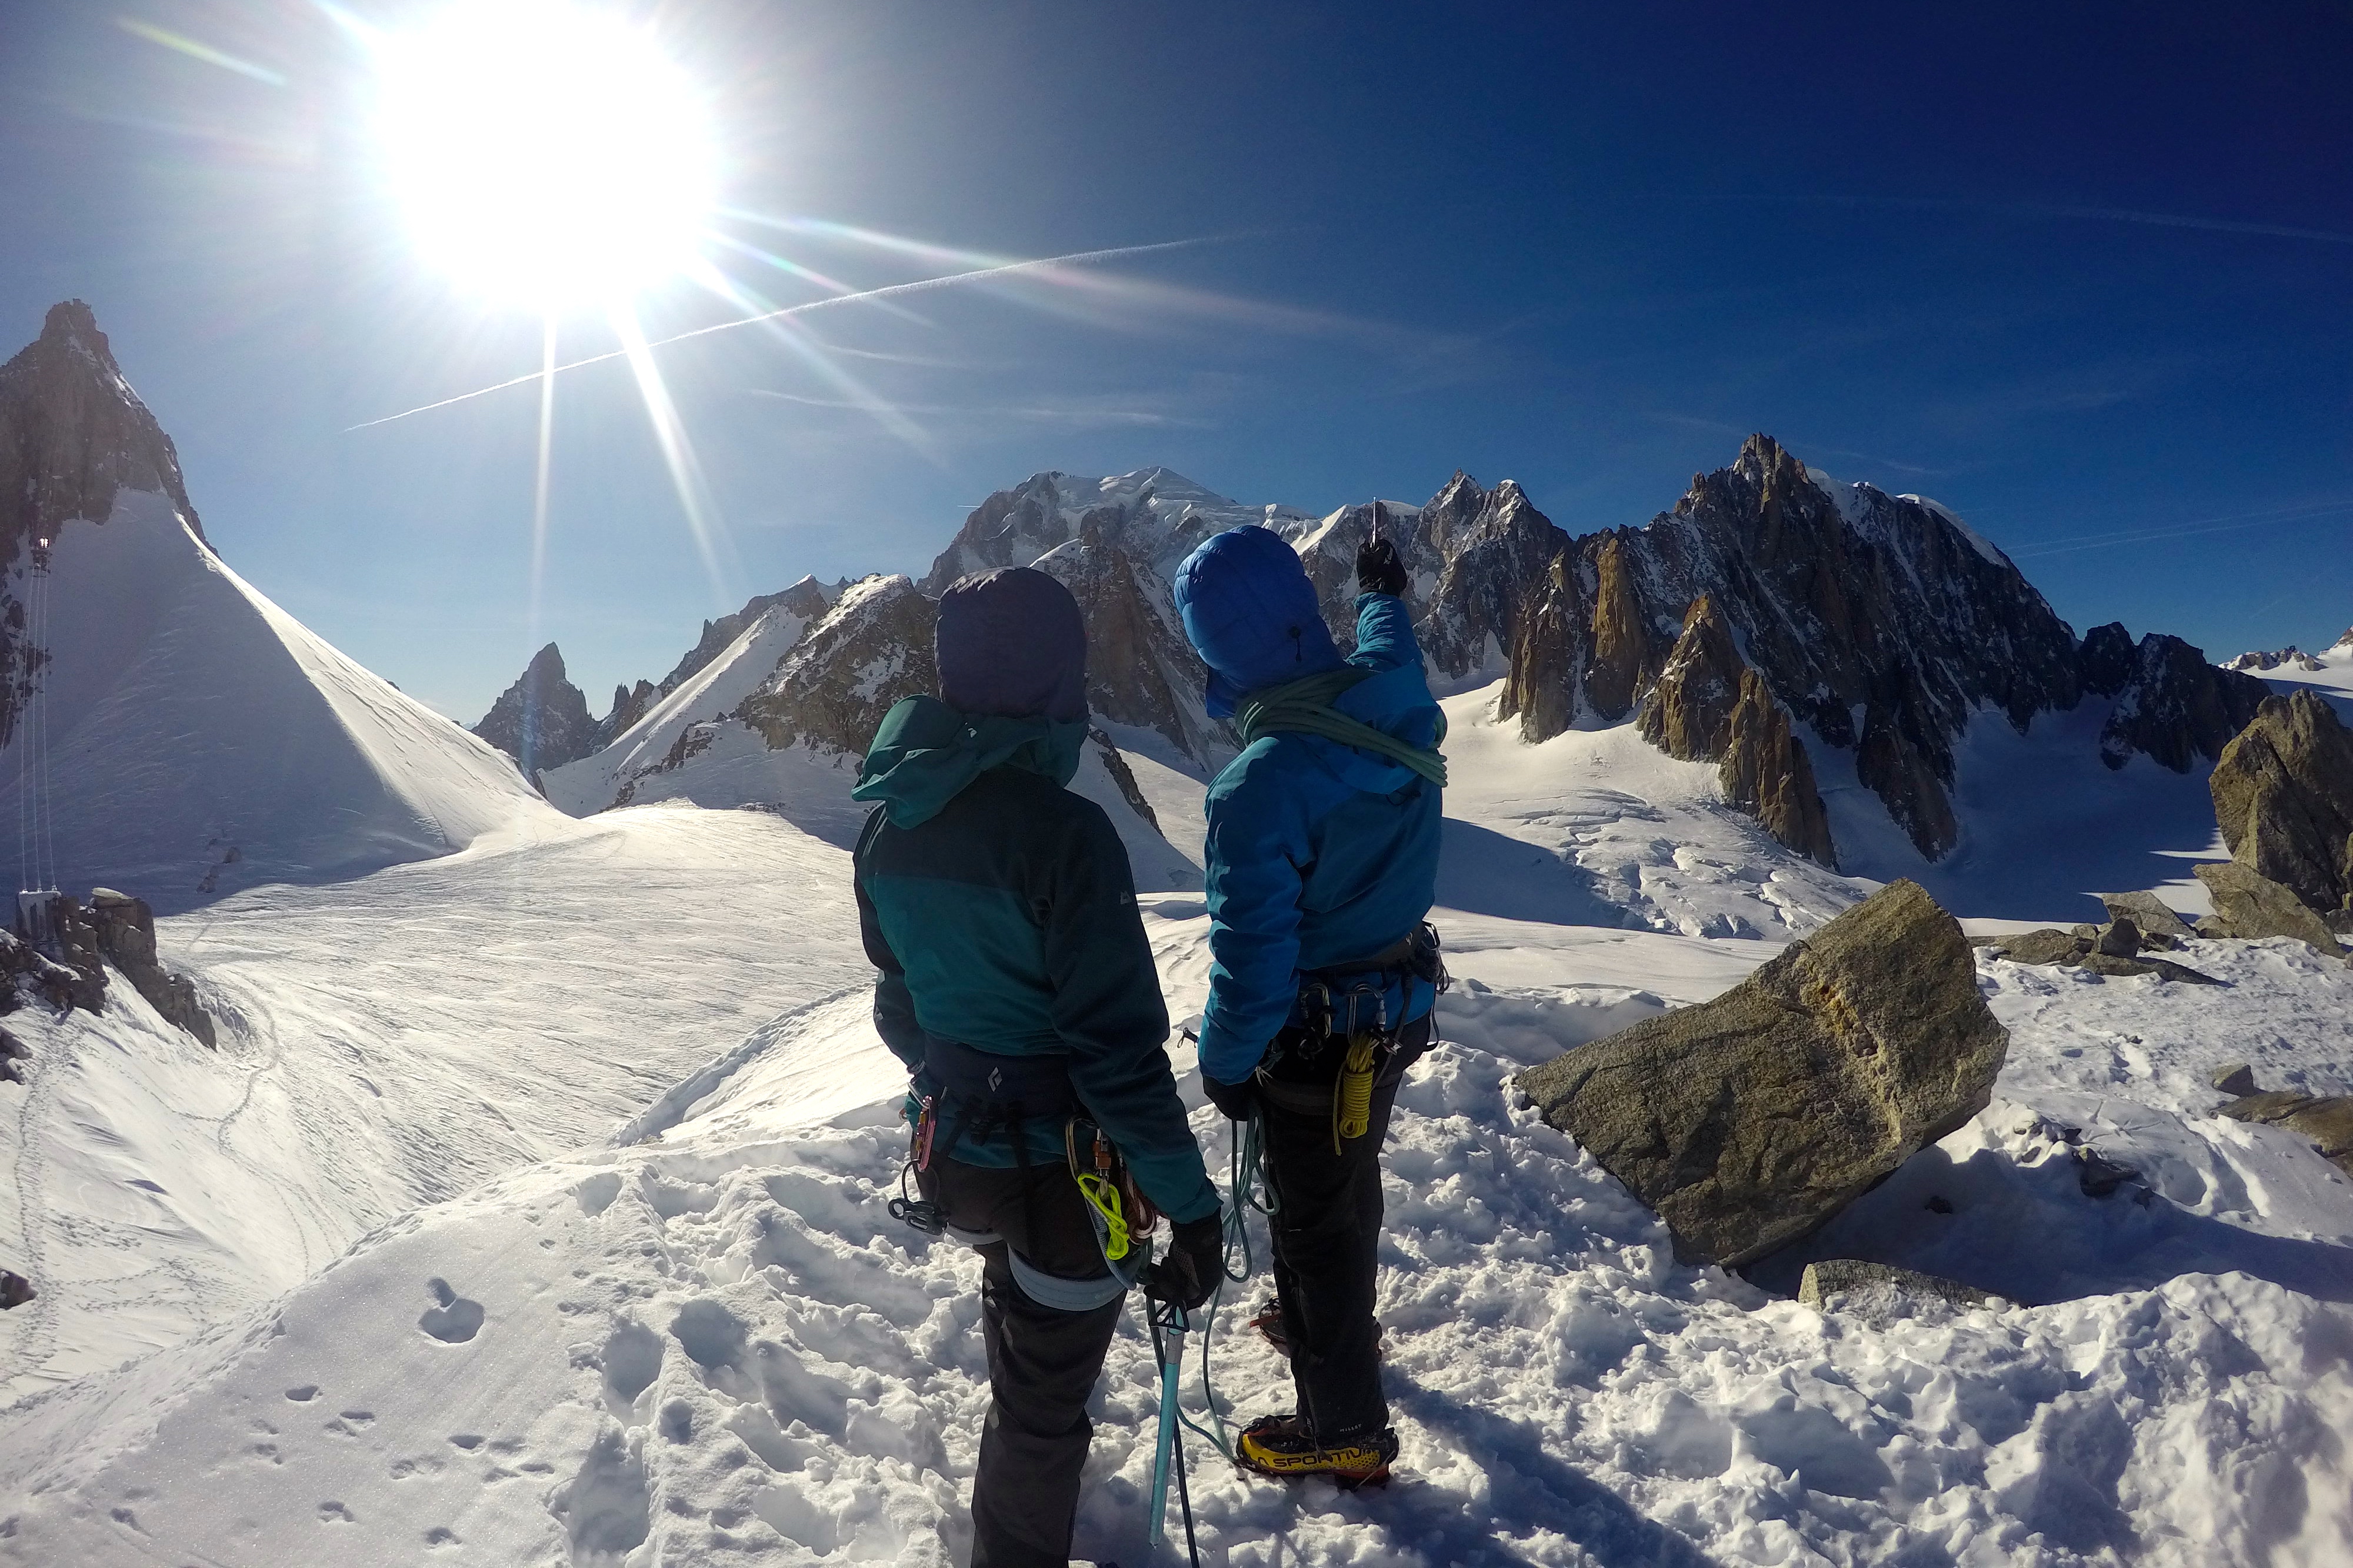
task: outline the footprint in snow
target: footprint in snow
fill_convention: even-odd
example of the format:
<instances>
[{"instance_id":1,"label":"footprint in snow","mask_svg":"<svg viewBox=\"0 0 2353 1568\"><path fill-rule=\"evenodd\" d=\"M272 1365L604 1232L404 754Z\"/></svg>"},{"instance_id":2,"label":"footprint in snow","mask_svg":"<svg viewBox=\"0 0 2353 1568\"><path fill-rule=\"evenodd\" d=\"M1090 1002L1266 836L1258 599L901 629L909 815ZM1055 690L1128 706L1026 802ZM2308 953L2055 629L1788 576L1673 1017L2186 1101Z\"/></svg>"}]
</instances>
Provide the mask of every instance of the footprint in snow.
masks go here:
<instances>
[{"instance_id":1,"label":"footprint in snow","mask_svg":"<svg viewBox=\"0 0 2353 1568\"><path fill-rule=\"evenodd\" d=\"M444 1279L429 1279L427 1288L438 1304L421 1314L417 1324L423 1332L448 1344L464 1343L474 1338L484 1321L484 1309L480 1302L457 1295Z\"/></svg>"},{"instance_id":2,"label":"footprint in snow","mask_svg":"<svg viewBox=\"0 0 2353 1568\"><path fill-rule=\"evenodd\" d=\"M357 1522L354 1514L341 1501L330 1500L318 1504L318 1515L322 1522Z\"/></svg>"}]
</instances>

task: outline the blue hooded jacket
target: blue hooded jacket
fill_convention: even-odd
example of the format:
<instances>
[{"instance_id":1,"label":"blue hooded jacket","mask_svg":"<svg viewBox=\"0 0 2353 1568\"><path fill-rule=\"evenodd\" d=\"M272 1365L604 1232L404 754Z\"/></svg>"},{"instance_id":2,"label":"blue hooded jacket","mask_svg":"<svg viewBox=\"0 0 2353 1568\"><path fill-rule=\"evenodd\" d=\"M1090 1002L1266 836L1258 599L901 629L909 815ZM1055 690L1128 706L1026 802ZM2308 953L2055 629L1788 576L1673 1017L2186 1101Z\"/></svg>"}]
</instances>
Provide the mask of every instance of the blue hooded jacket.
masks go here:
<instances>
[{"instance_id":1,"label":"blue hooded jacket","mask_svg":"<svg viewBox=\"0 0 2353 1568\"><path fill-rule=\"evenodd\" d=\"M1297 1000L1303 972L1337 969L1380 952L1414 930L1433 904L1442 811L1441 790L1401 763L1316 736L1283 731L1253 742L1212 783L1206 800L1212 976L1198 1051L1204 1072L1226 1084L1247 1079L1278 1031L1299 1019ZM1322 621L1314 593L1294 551L1270 530L1249 526L1216 535L1181 565L1173 586L1187 635L1211 668L1210 711L1224 717L1248 693L1338 668L1343 662ZM1333 700L1333 708L1419 748L1435 744L1441 715L1423 677L1421 656L1405 605L1389 595L1359 595L1357 651L1345 661L1373 673ZM1385 1004L1391 1025L1422 1017L1435 1002L1428 982L1390 980Z\"/></svg>"}]
</instances>

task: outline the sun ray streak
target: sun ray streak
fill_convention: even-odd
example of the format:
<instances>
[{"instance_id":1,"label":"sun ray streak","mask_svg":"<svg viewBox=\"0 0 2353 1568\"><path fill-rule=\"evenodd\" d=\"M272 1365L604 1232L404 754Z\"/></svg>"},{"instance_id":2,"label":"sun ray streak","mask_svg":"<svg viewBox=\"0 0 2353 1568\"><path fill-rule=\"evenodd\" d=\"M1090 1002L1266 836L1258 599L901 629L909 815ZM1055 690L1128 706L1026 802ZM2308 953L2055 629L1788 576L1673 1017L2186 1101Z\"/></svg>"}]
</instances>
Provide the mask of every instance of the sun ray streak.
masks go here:
<instances>
[{"instance_id":1,"label":"sun ray streak","mask_svg":"<svg viewBox=\"0 0 2353 1568\"><path fill-rule=\"evenodd\" d=\"M543 319L543 367L528 600L529 644L534 650L540 646L543 593L546 562L552 460L552 445L557 318L552 311Z\"/></svg>"},{"instance_id":2,"label":"sun ray streak","mask_svg":"<svg viewBox=\"0 0 2353 1568\"><path fill-rule=\"evenodd\" d=\"M1071 254L926 279L807 302L713 324L640 343L648 351L765 321L797 317L842 306L904 297L911 294L1048 268L1079 267L1139 256L1187 248L1212 242L1205 239L1188 239ZM551 375L631 356L627 347L558 365L552 371L537 371L493 384L346 427L346 433L365 429L464 403Z\"/></svg>"},{"instance_id":3,"label":"sun ray streak","mask_svg":"<svg viewBox=\"0 0 2353 1568\"><path fill-rule=\"evenodd\" d=\"M633 307L622 302L610 308L609 318L638 384L659 446L711 584L715 604L723 614L731 603L729 577L742 575L690 438L651 353ZM546 384L553 384L554 371L543 373Z\"/></svg>"},{"instance_id":4,"label":"sun ray streak","mask_svg":"<svg viewBox=\"0 0 2353 1568\"><path fill-rule=\"evenodd\" d=\"M201 62L209 64L273 87L284 88L289 82L284 74L235 56L142 19L120 15L115 23L121 31Z\"/></svg>"},{"instance_id":5,"label":"sun ray streak","mask_svg":"<svg viewBox=\"0 0 2353 1568\"><path fill-rule=\"evenodd\" d=\"M881 397L832 360L823 346L793 321L770 319L762 323L766 333L798 358L889 432L931 461L937 462L936 448L927 434L894 405ZM764 311L773 309L771 303L715 268L707 266L691 274L700 284L740 309Z\"/></svg>"}]
</instances>

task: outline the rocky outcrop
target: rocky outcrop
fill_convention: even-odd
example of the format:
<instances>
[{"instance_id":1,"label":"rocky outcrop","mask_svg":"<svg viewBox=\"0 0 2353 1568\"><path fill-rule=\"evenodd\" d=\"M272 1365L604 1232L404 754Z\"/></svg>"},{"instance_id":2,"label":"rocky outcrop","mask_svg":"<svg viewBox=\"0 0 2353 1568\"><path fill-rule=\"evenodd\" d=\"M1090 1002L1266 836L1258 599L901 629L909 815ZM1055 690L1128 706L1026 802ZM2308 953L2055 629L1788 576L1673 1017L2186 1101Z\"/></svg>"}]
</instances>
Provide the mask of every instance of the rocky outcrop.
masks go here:
<instances>
[{"instance_id":1,"label":"rocky outcrop","mask_svg":"<svg viewBox=\"0 0 2353 1568\"><path fill-rule=\"evenodd\" d=\"M504 691L471 732L517 761L526 778L588 755L598 745L599 726L590 714L585 695L568 680L559 647L551 641L534 656L521 677Z\"/></svg>"},{"instance_id":2,"label":"rocky outcrop","mask_svg":"<svg viewBox=\"0 0 2353 1568\"><path fill-rule=\"evenodd\" d=\"M0 973L8 983L0 992L0 1013L10 1011L26 1000L37 1001L61 1014L71 1008L95 1013L102 1011L106 982L104 963L90 916L70 894L54 893L29 908L21 898L14 930L0 934Z\"/></svg>"},{"instance_id":3,"label":"rocky outcrop","mask_svg":"<svg viewBox=\"0 0 2353 1568\"><path fill-rule=\"evenodd\" d=\"M651 682L641 679L633 688L617 683L611 708L607 715L596 723L594 750L600 750L638 723L662 694Z\"/></svg>"},{"instance_id":4,"label":"rocky outcrop","mask_svg":"<svg viewBox=\"0 0 2353 1568\"><path fill-rule=\"evenodd\" d=\"M2282 936L2301 940L2325 954L2338 956L2344 952L2329 926L2288 888L2236 861L2195 866L2194 873L2206 887L2215 907L2216 915L2198 927L2201 934L2239 939L2259 939Z\"/></svg>"},{"instance_id":5,"label":"rocky outcrop","mask_svg":"<svg viewBox=\"0 0 2353 1568\"><path fill-rule=\"evenodd\" d=\"M1968 945L1956 922L1911 881L1896 881L1770 962L1716 1001L1669 1013L1522 1074L1518 1083L1543 1112L1669 1224L1680 1258L1736 1267L1811 1232L1923 1146L1955 1130L1989 1103L2008 1038L1980 996Z\"/></svg>"},{"instance_id":6,"label":"rocky outcrop","mask_svg":"<svg viewBox=\"0 0 2353 1568\"><path fill-rule=\"evenodd\" d=\"M2193 933L2188 924L2152 890L2099 895L2112 921L2130 920L2146 937L2159 937L2174 942L2189 938Z\"/></svg>"},{"instance_id":7,"label":"rocky outcrop","mask_svg":"<svg viewBox=\"0 0 2353 1568\"><path fill-rule=\"evenodd\" d=\"M1746 666L1711 595L1703 594L1688 610L1681 635L1672 648L1642 709L1638 728L1645 739L1669 755L1686 761L1714 761L1724 757L1730 736L1733 711L1741 696Z\"/></svg>"},{"instance_id":8,"label":"rocky outcrop","mask_svg":"<svg viewBox=\"0 0 2353 1568\"><path fill-rule=\"evenodd\" d=\"M2015 963L2081 969L2107 977L2157 976L2165 981L2200 984L2223 984L2204 973L2172 961L2145 956L2152 951L2168 951L2179 944L2173 936L2144 931L2129 915L2120 914L2104 927L2081 926L2071 931L2045 929L2005 936L1989 944L1994 955Z\"/></svg>"},{"instance_id":9,"label":"rocky outcrop","mask_svg":"<svg viewBox=\"0 0 2353 1568\"><path fill-rule=\"evenodd\" d=\"M2221 1108L2221 1115L2253 1124L2278 1126L2308 1141L2315 1151L2349 1175L2353 1175L2353 1096L2315 1097L2293 1091L2258 1092L2248 1076L2245 1093Z\"/></svg>"},{"instance_id":10,"label":"rocky outcrop","mask_svg":"<svg viewBox=\"0 0 2353 1568\"><path fill-rule=\"evenodd\" d=\"M37 1299L37 1293L25 1276L0 1268L0 1310L13 1310Z\"/></svg>"},{"instance_id":11,"label":"rocky outcrop","mask_svg":"<svg viewBox=\"0 0 2353 1568\"><path fill-rule=\"evenodd\" d=\"M1515 481L1505 480L1490 491L1460 471L1421 510L1420 527L1440 555L1442 566L1418 629L1429 664L1446 678L1458 681L1483 672L1505 674L1526 614L1546 588L1549 566L1570 543L1569 538L1532 503Z\"/></svg>"},{"instance_id":12,"label":"rocky outcrop","mask_svg":"<svg viewBox=\"0 0 2353 1568\"><path fill-rule=\"evenodd\" d=\"M2221 832L2236 862L2288 889L2308 908L2324 913L2353 908L2353 738L2327 700L2308 689L2264 700L2251 722L2225 746L2209 782Z\"/></svg>"},{"instance_id":13,"label":"rocky outcrop","mask_svg":"<svg viewBox=\"0 0 2353 1568\"><path fill-rule=\"evenodd\" d=\"M2175 772L2187 772L2197 760L2217 760L2229 741L2251 721L2269 689L2255 678L2211 665L2201 650L2173 636L2151 633L2140 639L2131 673L2100 736L2102 760L2112 768L2121 768L2137 751Z\"/></svg>"},{"instance_id":14,"label":"rocky outcrop","mask_svg":"<svg viewBox=\"0 0 2353 1568\"><path fill-rule=\"evenodd\" d=\"M1955 742L1982 706L1998 708L2022 731L2038 712L2073 706L2082 692L2074 637L2007 559L1932 503L1819 479L1769 437L1752 437L1731 467L1697 477L1678 507L1647 525L1570 541L1518 636L1506 701L1530 741L1549 738L1587 711L1609 720L1643 695L1662 669L1661 651L1698 596L1707 595L1772 696L1828 745L1858 750L1857 770L1926 856L1940 857L1957 838L1948 796Z\"/></svg>"},{"instance_id":15,"label":"rocky outcrop","mask_svg":"<svg viewBox=\"0 0 2353 1568\"><path fill-rule=\"evenodd\" d=\"M780 605L808 622L824 616L840 590L829 590L812 576L806 576L782 592L753 596L740 611L704 621L699 640L655 689L657 695L667 696L709 665L772 607ZM616 727L615 733L628 727L626 723Z\"/></svg>"},{"instance_id":16,"label":"rocky outcrop","mask_svg":"<svg viewBox=\"0 0 2353 1568\"><path fill-rule=\"evenodd\" d=\"M25 1084L23 1064L32 1059L29 1048L5 1028L0 1028L0 1081Z\"/></svg>"},{"instance_id":17,"label":"rocky outcrop","mask_svg":"<svg viewBox=\"0 0 2353 1568\"><path fill-rule=\"evenodd\" d=\"M937 607L905 575L872 576L846 589L825 617L808 629L772 675L732 715L758 731L771 751L799 743L836 752L862 755L885 711L903 697L936 690L934 647Z\"/></svg>"},{"instance_id":18,"label":"rocky outcrop","mask_svg":"<svg viewBox=\"0 0 2353 1568\"><path fill-rule=\"evenodd\" d=\"M1742 672L1738 699L1729 719L1718 779L1727 803L1754 816L1778 842L1835 870L1836 854L1826 812L1804 743L1793 734L1788 717L1760 675L1753 669Z\"/></svg>"},{"instance_id":19,"label":"rocky outcrop","mask_svg":"<svg viewBox=\"0 0 2353 1568\"><path fill-rule=\"evenodd\" d=\"M1161 831L1156 816L1142 791L1125 757L1108 735L1099 728L1090 726L1089 740L1120 795L1131 810L1156 833Z\"/></svg>"},{"instance_id":20,"label":"rocky outcrop","mask_svg":"<svg viewBox=\"0 0 2353 1568\"><path fill-rule=\"evenodd\" d=\"M1825 1259L1808 1264L1802 1274L1798 1299L1800 1304L1820 1311L1839 1310L1867 1318L1887 1316L1901 1303L1933 1301L1953 1307L1968 1308L2000 1304L2004 1299L1989 1291L1950 1279L1897 1267L1852 1259Z\"/></svg>"},{"instance_id":21,"label":"rocky outcrop","mask_svg":"<svg viewBox=\"0 0 2353 1568\"><path fill-rule=\"evenodd\" d=\"M186 976L166 970L157 956L153 911L145 900L102 887L92 891L90 916L97 949L164 1019L209 1047L216 1046L214 1025L197 1000L195 985Z\"/></svg>"}]
</instances>

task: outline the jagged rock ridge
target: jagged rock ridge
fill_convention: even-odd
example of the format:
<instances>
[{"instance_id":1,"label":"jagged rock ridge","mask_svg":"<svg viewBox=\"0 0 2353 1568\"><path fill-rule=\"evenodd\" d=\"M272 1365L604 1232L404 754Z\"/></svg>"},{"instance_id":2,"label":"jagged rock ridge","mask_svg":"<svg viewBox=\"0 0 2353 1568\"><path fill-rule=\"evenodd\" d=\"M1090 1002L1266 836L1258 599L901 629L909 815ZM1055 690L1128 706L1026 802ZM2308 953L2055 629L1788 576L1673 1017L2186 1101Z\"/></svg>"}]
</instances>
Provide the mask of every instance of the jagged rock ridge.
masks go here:
<instances>
[{"instance_id":1,"label":"jagged rock ridge","mask_svg":"<svg viewBox=\"0 0 2353 1568\"><path fill-rule=\"evenodd\" d=\"M472 732L516 760L527 778L576 760L597 748L600 725L590 716L585 695L568 680L559 647L551 641L534 656L518 679L504 691Z\"/></svg>"}]
</instances>

